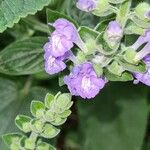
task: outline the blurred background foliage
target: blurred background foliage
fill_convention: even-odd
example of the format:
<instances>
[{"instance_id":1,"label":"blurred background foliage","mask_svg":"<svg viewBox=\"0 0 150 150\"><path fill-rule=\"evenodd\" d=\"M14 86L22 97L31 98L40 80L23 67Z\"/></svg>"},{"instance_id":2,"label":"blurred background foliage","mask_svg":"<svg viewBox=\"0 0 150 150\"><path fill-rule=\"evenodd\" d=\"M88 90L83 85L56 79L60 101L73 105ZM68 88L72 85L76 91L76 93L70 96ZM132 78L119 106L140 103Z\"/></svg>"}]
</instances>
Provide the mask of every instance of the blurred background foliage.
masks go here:
<instances>
[{"instance_id":1,"label":"blurred background foliage","mask_svg":"<svg viewBox=\"0 0 150 150\"><path fill-rule=\"evenodd\" d=\"M85 25L94 28L96 24L107 18L98 18L90 14L79 11L75 6L75 0L50 0L49 5L44 8L43 10L38 12L34 15L30 15L22 19L11 28L9 28L0 34L0 136L5 133L17 130L14 123L14 119L18 113L27 114L29 113L29 107L31 100L42 100L47 92L55 93L59 90L63 92L66 91L66 87L58 87L58 76L50 76L45 73L43 69L43 53L42 46L47 41L47 37L49 34L49 30L46 24L46 7L63 13L75 20L80 25ZM150 112L150 88L142 85L133 85L130 83L122 83L108 83L106 87L95 99L88 101L82 100L78 97L73 97L75 103L72 109L73 113L62 129L61 134L57 137L56 144L58 149L63 150L63 149L70 150L150 150L150 120L149 116ZM0 138L0 150L7 150L7 148ZM133 6L143 1L144 0L133 0ZM108 20L114 16L110 16L109 15ZM0 0L0 8L2 1L4 0ZM146 1L150 3L149 0Z\"/></svg>"}]
</instances>

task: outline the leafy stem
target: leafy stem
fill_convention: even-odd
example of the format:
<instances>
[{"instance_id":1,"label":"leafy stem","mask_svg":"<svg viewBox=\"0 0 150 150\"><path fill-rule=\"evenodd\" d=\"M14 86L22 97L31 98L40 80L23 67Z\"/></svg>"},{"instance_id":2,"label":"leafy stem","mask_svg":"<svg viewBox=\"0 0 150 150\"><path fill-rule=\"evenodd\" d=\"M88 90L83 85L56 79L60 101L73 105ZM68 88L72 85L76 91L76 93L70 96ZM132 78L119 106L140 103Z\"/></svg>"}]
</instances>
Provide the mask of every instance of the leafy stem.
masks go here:
<instances>
[{"instance_id":1,"label":"leafy stem","mask_svg":"<svg viewBox=\"0 0 150 150\"><path fill-rule=\"evenodd\" d=\"M16 133L7 134L2 137L4 141L8 146L11 150L27 150L25 149L34 150L56 150L50 143L46 143L42 141L43 138L47 139L51 139L55 137L59 134L60 130L56 127L65 123L67 119L67 118L71 113L70 107L71 107L73 103L71 100L71 95L68 93L63 93L63 94L59 92L55 96L51 94L47 94L45 98L45 102L44 103L40 101L32 101L31 104L31 112L34 117L35 118L31 118L27 116L23 115L18 115L15 120L16 126L25 133L30 133L30 135L28 136Z\"/></svg>"}]
</instances>

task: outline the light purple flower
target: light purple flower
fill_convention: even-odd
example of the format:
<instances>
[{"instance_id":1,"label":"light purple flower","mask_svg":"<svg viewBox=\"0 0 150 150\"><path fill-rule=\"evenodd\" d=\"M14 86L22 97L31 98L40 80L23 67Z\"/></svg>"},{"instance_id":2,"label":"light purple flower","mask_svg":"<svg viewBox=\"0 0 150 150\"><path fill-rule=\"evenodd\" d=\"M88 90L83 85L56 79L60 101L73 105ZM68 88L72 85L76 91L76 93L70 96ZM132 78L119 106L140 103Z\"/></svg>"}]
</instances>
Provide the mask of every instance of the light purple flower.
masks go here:
<instances>
[{"instance_id":1,"label":"light purple flower","mask_svg":"<svg viewBox=\"0 0 150 150\"><path fill-rule=\"evenodd\" d=\"M53 26L55 29L56 30L52 33L50 38L49 39L50 44L51 42L51 46L47 46L46 50L50 52L52 56L58 57L63 56L66 52L72 50L70 49L74 46L74 42L81 50L83 50L85 49L85 45L81 39L77 29L76 28L73 23L72 23L65 19L62 18L57 20L53 23L49 23L49 25Z\"/></svg>"},{"instance_id":2,"label":"light purple flower","mask_svg":"<svg viewBox=\"0 0 150 150\"><path fill-rule=\"evenodd\" d=\"M78 66L75 66L69 76L66 76L64 79L65 85L66 83L72 95L80 96L85 99L90 99L95 97L105 85L106 81L105 79L97 77L97 76L92 66L93 65L89 63L85 63Z\"/></svg>"},{"instance_id":3,"label":"light purple flower","mask_svg":"<svg viewBox=\"0 0 150 150\"><path fill-rule=\"evenodd\" d=\"M67 36L60 33L56 31L54 31L51 36L50 40L51 44L51 49L49 49L49 50L51 54L52 55L56 57L58 57L62 56L68 51L70 51L73 46L73 42L69 39L68 40Z\"/></svg>"},{"instance_id":4,"label":"light purple flower","mask_svg":"<svg viewBox=\"0 0 150 150\"><path fill-rule=\"evenodd\" d=\"M53 74L59 73L59 72L64 70L66 68L66 64L63 62L61 57L59 58L55 58L55 57L51 55L47 52L46 54L45 52L45 70L48 74L52 75Z\"/></svg>"},{"instance_id":5,"label":"light purple flower","mask_svg":"<svg viewBox=\"0 0 150 150\"><path fill-rule=\"evenodd\" d=\"M77 8L78 8L83 11L88 12L93 11L96 7L96 1L94 0L78 0L77 5L76 3Z\"/></svg>"},{"instance_id":6,"label":"light purple flower","mask_svg":"<svg viewBox=\"0 0 150 150\"><path fill-rule=\"evenodd\" d=\"M67 39L75 43L76 41L77 39L78 41L78 35L79 37L78 32L74 24L65 19L62 18L57 20L52 24L51 24L56 30L57 32L61 34L66 36Z\"/></svg>"},{"instance_id":7,"label":"light purple flower","mask_svg":"<svg viewBox=\"0 0 150 150\"><path fill-rule=\"evenodd\" d=\"M111 21L109 24L107 29L106 32L107 37L110 41L111 42L116 42L120 41L121 37L122 39L123 34L123 30L120 25L117 21Z\"/></svg>"},{"instance_id":8,"label":"light purple flower","mask_svg":"<svg viewBox=\"0 0 150 150\"><path fill-rule=\"evenodd\" d=\"M150 42L150 29L146 30L144 35L140 36L137 40L131 47L132 49L136 50L142 45L148 42Z\"/></svg>"},{"instance_id":9,"label":"light purple flower","mask_svg":"<svg viewBox=\"0 0 150 150\"><path fill-rule=\"evenodd\" d=\"M145 62L147 66L147 70L144 74L140 73L135 73L134 75L136 79L134 82L136 84L140 82L144 83L146 85L150 86L150 55L149 55L144 58L144 62Z\"/></svg>"}]
</instances>

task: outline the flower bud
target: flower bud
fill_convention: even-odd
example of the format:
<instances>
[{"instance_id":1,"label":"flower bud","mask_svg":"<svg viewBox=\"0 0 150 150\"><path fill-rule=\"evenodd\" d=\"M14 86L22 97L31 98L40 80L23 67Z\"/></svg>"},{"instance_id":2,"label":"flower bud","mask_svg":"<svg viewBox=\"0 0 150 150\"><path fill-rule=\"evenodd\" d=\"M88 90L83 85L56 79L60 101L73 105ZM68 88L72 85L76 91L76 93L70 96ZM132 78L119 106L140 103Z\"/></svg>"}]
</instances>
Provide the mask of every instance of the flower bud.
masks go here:
<instances>
[{"instance_id":1,"label":"flower bud","mask_svg":"<svg viewBox=\"0 0 150 150\"><path fill-rule=\"evenodd\" d=\"M113 47L120 42L121 39L123 35L123 31L121 27L117 21L111 21L109 24L104 36L105 39L108 44L112 47Z\"/></svg>"},{"instance_id":2,"label":"flower bud","mask_svg":"<svg viewBox=\"0 0 150 150\"><path fill-rule=\"evenodd\" d=\"M88 12L93 11L96 7L96 0L78 0L77 5L76 3L77 8L78 8L83 11Z\"/></svg>"},{"instance_id":3,"label":"flower bud","mask_svg":"<svg viewBox=\"0 0 150 150\"><path fill-rule=\"evenodd\" d=\"M150 19L150 5L148 3L144 2L142 3L141 3L135 8L135 12L137 17L142 20L149 21Z\"/></svg>"}]
</instances>

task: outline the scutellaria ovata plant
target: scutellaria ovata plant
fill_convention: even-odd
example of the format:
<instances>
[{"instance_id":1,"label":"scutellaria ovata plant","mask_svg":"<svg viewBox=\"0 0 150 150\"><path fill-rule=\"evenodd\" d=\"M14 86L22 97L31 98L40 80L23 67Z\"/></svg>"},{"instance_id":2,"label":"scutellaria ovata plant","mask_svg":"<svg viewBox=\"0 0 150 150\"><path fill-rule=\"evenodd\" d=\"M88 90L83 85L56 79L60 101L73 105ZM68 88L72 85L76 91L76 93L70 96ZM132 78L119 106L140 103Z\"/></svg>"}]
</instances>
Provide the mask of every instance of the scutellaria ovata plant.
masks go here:
<instances>
[{"instance_id":1,"label":"scutellaria ovata plant","mask_svg":"<svg viewBox=\"0 0 150 150\"><path fill-rule=\"evenodd\" d=\"M56 150L56 148L51 145L50 142L46 143L47 142L42 141L42 139L48 139L46 140L52 139L58 135L60 131L58 127L66 122L67 118L71 113L70 107L71 107L73 103L71 100L71 95L68 93L63 93L63 94L59 92L55 96L51 94L46 95L44 103L40 101L32 101L31 106L31 112L33 116L33 118L23 115L18 115L15 120L15 122L16 126L23 132L27 134L14 133L3 135L3 139L7 146L12 150Z\"/></svg>"},{"instance_id":2,"label":"scutellaria ovata plant","mask_svg":"<svg viewBox=\"0 0 150 150\"><path fill-rule=\"evenodd\" d=\"M81 10L94 15L100 17L100 22L93 29L86 26L79 26L69 17L57 12L52 11L51 21L48 24L52 32L49 37L47 42L44 47L45 71L51 75L59 73L61 86L66 84L71 94L63 94L59 93L55 96L48 94L45 99L45 104L34 100L31 105L31 112L34 117L33 119L27 116L22 115L16 116L16 126L24 132L30 134L29 136L16 133L4 135L3 139L10 149L15 150L24 150L28 149L35 150L54 150L55 148L48 143L42 141L42 138L50 139L56 136L61 131L55 127L61 125L66 122L66 118L70 115L71 111L69 110L72 104L71 99L71 95L80 96L84 99L92 99L111 81L120 81L122 82L131 81L135 84L141 82L150 87L150 5L144 2L139 4L134 8L132 6L132 0L78 0L76 3L76 7ZM110 21L101 18L109 18L111 17ZM134 40L129 41L134 38Z\"/></svg>"},{"instance_id":3,"label":"scutellaria ovata plant","mask_svg":"<svg viewBox=\"0 0 150 150\"><path fill-rule=\"evenodd\" d=\"M49 25L53 32L51 34L48 42L44 45L45 55L44 54L45 61L45 69L47 73L51 75L58 73L64 74L63 81L67 86L72 95L80 96L84 99L90 99L95 97L105 86L108 82L113 81L134 81L135 84L141 82L149 86L150 86L150 17L150 5L144 2L139 4L134 8L132 8L132 0L78 0L76 4L77 8L88 13L92 13L92 14L102 18L109 16L113 14L113 18L107 24L104 21L97 24L97 25L94 29L85 26L77 27L74 23L69 20L65 18L57 18L54 22L50 22ZM136 39L129 45L126 41L131 37L136 35ZM71 73L66 74L66 70Z\"/></svg>"}]
</instances>

